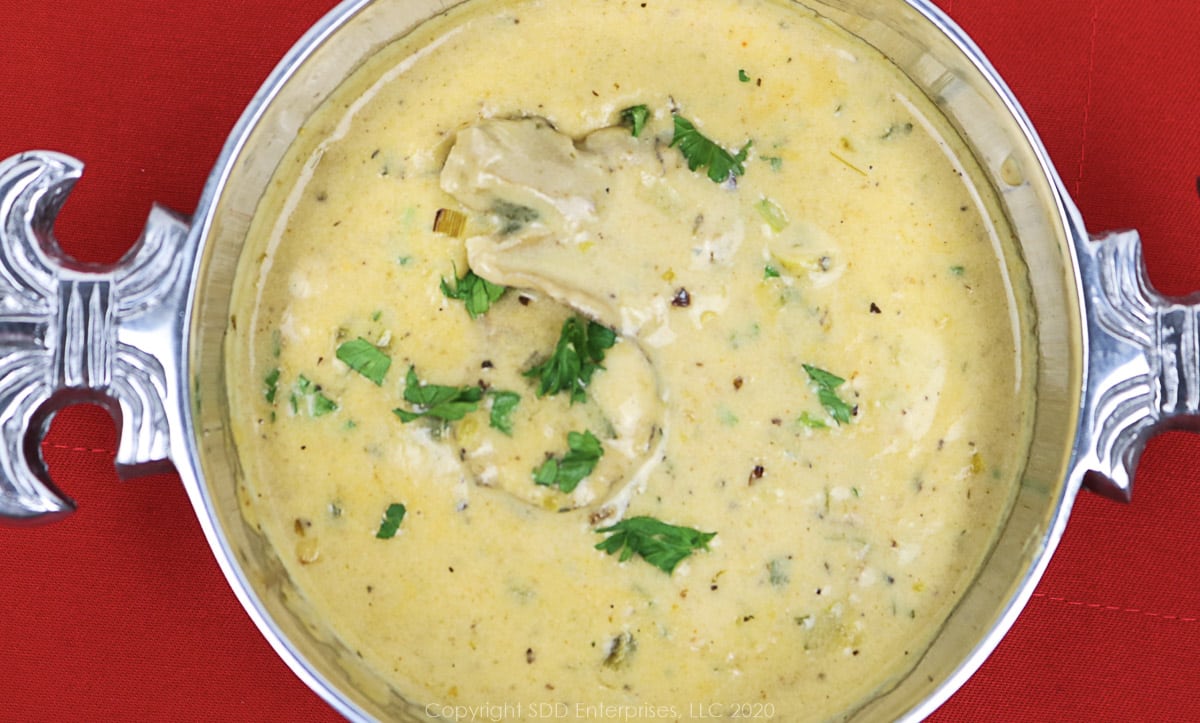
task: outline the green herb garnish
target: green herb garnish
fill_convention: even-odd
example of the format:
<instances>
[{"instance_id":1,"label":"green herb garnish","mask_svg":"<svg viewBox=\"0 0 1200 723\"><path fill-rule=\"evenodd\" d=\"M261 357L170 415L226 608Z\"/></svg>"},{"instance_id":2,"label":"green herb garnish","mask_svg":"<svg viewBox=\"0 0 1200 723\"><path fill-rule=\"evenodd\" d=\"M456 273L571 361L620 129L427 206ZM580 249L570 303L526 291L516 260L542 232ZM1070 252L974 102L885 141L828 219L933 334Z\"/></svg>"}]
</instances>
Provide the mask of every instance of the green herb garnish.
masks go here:
<instances>
[{"instance_id":1,"label":"green herb garnish","mask_svg":"<svg viewBox=\"0 0 1200 723\"><path fill-rule=\"evenodd\" d=\"M379 528L375 536L379 539L389 539L395 536L406 513L406 506L400 503L392 503L387 507Z\"/></svg>"},{"instance_id":2,"label":"green herb garnish","mask_svg":"<svg viewBox=\"0 0 1200 723\"><path fill-rule=\"evenodd\" d=\"M273 368L264 378L264 398L269 404L274 404L277 395L278 383L280 376L280 368Z\"/></svg>"},{"instance_id":3,"label":"green herb garnish","mask_svg":"<svg viewBox=\"0 0 1200 723\"><path fill-rule=\"evenodd\" d=\"M829 414L840 424L848 424L854 411L852 406L843 401L836 393L836 389L843 384L845 380L831 373L804 363L803 367L811 380L817 385L819 401Z\"/></svg>"},{"instance_id":4,"label":"green herb garnish","mask_svg":"<svg viewBox=\"0 0 1200 723\"><path fill-rule=\"evenodd\" d=\"M564 493L571 493L585 477L592 472L604 451L600 442L589 430L582 433L572 431L568 433L568 444L569 450L561 459L549 458L539 467L534 470L533 477L536 484L556 487Z\"/></svg>"},{"instance_id":5,"label":"green herb garnish","mask_svg":"<svg viewBox=\"0 0 1200 723\"><path fill-rule=\"evenodd\" d=\"M507 435L512 436L512 427L511 414L520 401L520 396L516 392L499 390L489 390L488 395L491 399L489 425Z\"/></svg>"},{"instance_id":6,"label":"green herb garnish","mask_svg":"<svg viewBox=\"0 0 1200 723\"><path fill-rule=\"evenodd\" d=\"M318 417L334 411L338 408L337 404L323 393L320 385L314 383L303 375L299 375L289 401L292 412L296 414L306 414L314 417Z\"/></svg>"},{"instance_id":7,"label":"green herb garnish","mask_svg":"<svg viewBox=\"0 0 1200 723\"><path fill-rule=\"evenodd\" d=\"M771 265L765 265L763 271L763 279L780 278L781 272L775 267Z\"/></svg>"},{"instance_id":8,"label":"green herb garnish","mask_svg":"<svg viewBox=\"0 0 1200 723\"><path fill-rule=\"evenodd\" d=\"M406 376L406 383L403 398L414 406L413 411L400 408L392 410L405 424L421 417L437 418L446 421L455 421L476 410L483 393L478 386L469 385L460 387L426 384L419 380L414 367L410 366Z\"/></svg>"},{"instance_id":9,"label":"green herb garnish","mask_svg":"<svg viewBox=\"0 0 1200 723\"><path fill-rule=\"evenodd\" d=\"M623 125L630 126L632 137L638 137L643 129L650 115L650 110L646 105L642 104L623 109L620 113L620 118Z\"/></svg>"},{"instance_id":10,"label":"green herb garnish","mask_svg":"<svg viewBox=\"0 0 1200 723\"><path fill-rule=\"evenodd\" d=\"M455 284L452 288L445 278L441 279L440 287L442 292L447 298L463 301L469 315L473 319L486 312L492 304L501 298L507 290L505 286L493 283L477 275L469 269L463 277L455 279Z\"/></svg>"},{"instance_id":11,"label":"green herb garnish","mask_svg":"<svg viewBox=\"0 0 1200 723\"><path fill-rule=\"evenodd\" d=\"M744 69L738 69L738 77L739 81L745 83L750 81L751 79Z\"/></svg>"},{"instance_id":12,"label":"green herb garnish","mask_svg":"<svg viewBox=\"0 0 1200 723\"><path fill-rule=\"evenodd\" d=\"M691 528L672 525L648 516L640 516L627 519L609 527L598 529L598 533L613 533L594 547L609 554L621 553L619 560L624 562L636 554L670 575L682 560L698 549L707 549L707 544L717 534L704 532Z\"/></svg>"},{"instance_id":13,"label":"green herb garnish","mask_svg":"<svg viewBox=\"0 0 1200 723\"><path fill-rule=\"evenodd\" d=\"M615 345L616 333L601 324L578 317L571 317L564 322L554 353L549 358L525 372L525 376L538 378L540 382L537 393L539 397L569 391L572 403L585 401L586 397L586 388L596 370L602 369L601 363L605 356L605 351Z\"/></svg>"},{"instance_id":14,"label":"green herb garnish","mask_svg":"<svg viewBox=\"0 0 1200 723\"><path fill-rule=\"evenodd\" d=\"M391 363L391 359L372 343L360 337L339 345L336 351L336 357L352 369L371 381L380 387Z\"/></svg>"},{"instance_id":15,"label":"green herb garnish","mask_svg":"<svg viewBox=\"0 0 1200 723\"><path fill-rule=\"evenodd\" d=\"M800 424L808 428L816 430L821 429L826 429L829 427L824 420L819 419L805 411L800 414L796 421Z\"/></svg>"},{"instance_id":16,"label":"green herb garnish","mask_svg":"<svg viewBox=\"0 0 1200 723\"><path fill-rule=\"evenodd\" d=\"M707 167L707 176L714 182L723 183L732 176L741 176L745 173L744 163L747 158L751 142L747 143L736 155L731 154L715 142L702 135L692 122L681 116L674 115L674 134L670 147L678 146L688 164L689 170L694 171L701 167Z\"/></svg>"}]
</instances>

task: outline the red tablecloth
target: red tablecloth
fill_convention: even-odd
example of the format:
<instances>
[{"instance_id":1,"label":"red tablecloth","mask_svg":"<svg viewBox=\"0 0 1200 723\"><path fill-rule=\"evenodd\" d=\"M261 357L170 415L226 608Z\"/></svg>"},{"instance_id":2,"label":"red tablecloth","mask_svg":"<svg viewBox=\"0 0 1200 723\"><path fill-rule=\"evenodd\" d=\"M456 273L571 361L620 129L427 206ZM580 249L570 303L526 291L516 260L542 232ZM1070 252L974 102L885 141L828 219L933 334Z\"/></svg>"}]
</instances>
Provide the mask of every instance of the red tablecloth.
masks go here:
<instances>
[{"instance_id":1,"label":"red tablecloth","mask_svg":"<svg viewBox=\"0 0 1200 723\"><path fill-rule=\"evenodd\" d=\"M121 482L112 471L116 431L105 413L94 407L74 407L60 413L42 447L53 474L80 509L61 524L31 529L0 529L0 716L5 720L330 720L336 716L276 658L227 588L174 473ZM226 135L259 84L303 30L333 6L335 0L261 0L217 3L156 0L0 1L0 158L30 148L59 149L89 164L56 227L65 250L84 261L113 262L139 234L153 200L190 213ZM1142 459L1132 506L1083 495L1047 574L1010 634L975 677L934 716L937 721L1200 720L1200 437L1174 432L1154 441ZM1200 288L1200 9L1195 0L941 0L941 5L977 40L1023 103L1093 231L1129 226L1141 230L1151 277L1162 292L1181 295Z\"/></svg>"}]
</instances>

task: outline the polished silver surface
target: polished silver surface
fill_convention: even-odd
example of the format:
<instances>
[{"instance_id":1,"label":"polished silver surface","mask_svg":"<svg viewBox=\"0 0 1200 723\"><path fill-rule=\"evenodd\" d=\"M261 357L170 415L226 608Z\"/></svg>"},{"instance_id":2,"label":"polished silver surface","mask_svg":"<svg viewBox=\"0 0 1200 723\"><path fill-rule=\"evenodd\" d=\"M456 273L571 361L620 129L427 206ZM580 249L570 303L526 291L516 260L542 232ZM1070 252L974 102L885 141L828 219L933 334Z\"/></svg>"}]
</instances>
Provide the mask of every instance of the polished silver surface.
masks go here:
<instances>
[{"instance_id":1,"label":"polished silver surface","mask_svg":"<svg viewBox=\"0 0 1200 723\"><path fill-rule=\"evenodd\" d=\"M1140 238L1134 230L1076 240L1087 321L1089 364L1077 449L1077 466L1086 472L1085 483L1093 491L1127 502L1131 497L1134 468L1146 443L1155 432L1173 427L1200 431L1200 295L1175 300L1159 294L1151 284L1144 268Z\"/></svg>"},{"instance_id":2,"label":"polished silver surface","mask_svg":"<svg viewBox=\"0 0 1200 723\"><path fill-rule=\"evenodd\" d=\"M271 645L304 682L347 718L414 720L425 717L367 669L311 613L240 504L241 467L229 431L223 347L234 288L255 264L245 239L257 204L280 159L309 115L363 61L421 21L457 3L451 0L349 0L316 24L285 57L250 103L215 163L191 226L156 208L138 245L115 267L86 267L64 258L53 239L53 220L81 168L77 161L51 153L24 154L0 163L0 390L4 451L0 473L0 518L22 521L53 519L72 508L47 477L37 445L55 408L80 399L99 400L122 422L118 465L125 474L167 457L174 462L216 557L239 600ZM1091 238L1018 102L971 40L928 0L811 0L803 2L879 50L933 100L961 134L999 197L1016 236L1017 253L1003 260L1013 274L1027 275L1037 330L1036 400L1030 453L1011 513L975 583L912 670L851 716L855 720L917 720L929 714L967 679L997 644L1029 598L1060 538L1076 494L1084 483L1105 494L1127 499L1136 458L1151 433L1172 426L1198 427L1200 315L1192 301L1162 298L1146 281L1134 235L1129 232Z\"/></svg>"},{"instance_id":3,"label":"polished silver surface","mask_svg":"<svg viewBox=\"0 0 1200 723\"><path fill-rule=\"evenodd\" d=\"M53 235L53 222L82 170L80 161L52 152L28 152L0 162L0 445L0 520L32 522L56 519L75 507L51 482L38 446L55 410L78 401L94 401L107 408L122 427L116 465L127 476L164 467L170 455L167 407L174 403L168 392L178 362L180 329L172 326L190 281L186 268L193 251L186 242L187 226L181 219L156 206L138 243L118 264L106 268L75 263L62 252Z\"/></svg>"}]
</instances>

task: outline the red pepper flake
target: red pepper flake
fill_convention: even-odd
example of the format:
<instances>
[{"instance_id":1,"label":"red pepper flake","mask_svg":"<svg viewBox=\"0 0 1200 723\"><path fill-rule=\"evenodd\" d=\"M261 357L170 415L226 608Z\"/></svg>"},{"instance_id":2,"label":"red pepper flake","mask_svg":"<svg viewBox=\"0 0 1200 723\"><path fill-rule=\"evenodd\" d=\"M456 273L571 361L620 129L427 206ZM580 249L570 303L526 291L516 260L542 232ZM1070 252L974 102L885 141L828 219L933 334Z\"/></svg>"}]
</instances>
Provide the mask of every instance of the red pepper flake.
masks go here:
<instances>
[{"instance_id":1,"label":"red pepper flake","mask_svg":"<svg viewBox=\"0 0 1200 723\"><path fill-rule=\"evenodd\" d=\"M671 304L676 307L685 308L690 306L691 300L689 292L684 287L680 287L675 293L672 299Z\"/></svg>"}]
</instances>

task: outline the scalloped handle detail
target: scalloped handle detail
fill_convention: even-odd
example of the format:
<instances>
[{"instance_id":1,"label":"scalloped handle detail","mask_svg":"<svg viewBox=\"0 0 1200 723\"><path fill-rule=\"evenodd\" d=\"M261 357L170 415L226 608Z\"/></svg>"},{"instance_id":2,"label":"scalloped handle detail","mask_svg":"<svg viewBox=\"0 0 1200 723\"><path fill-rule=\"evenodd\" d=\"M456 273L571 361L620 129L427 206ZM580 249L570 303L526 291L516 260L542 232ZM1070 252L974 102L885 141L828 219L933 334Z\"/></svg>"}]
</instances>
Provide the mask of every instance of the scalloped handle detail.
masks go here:
<instances>
[{"instance_id":1,"label":"scalloped handle detail","mask_svg":"<svg viewBox=\"0 0 1200 723\"><path fill-rule=\"evenodd\" d=\"M1123 501L1130 500L1135 467L1148 439L1156 433L1168 429L1200 430L1200 293L1181 299L1162 296L1150 283L1143 260L1140 237L1135 231L1120 231L1076 241L1082 282L1089 358L1078 442L1076 446L1077 468L1085 471L1084 483L1094 492Z\"/></svg>"},{"instance_id":2,"label":"scalloped handle detail","mask_svg":"<svg viewBox=\"0 0 1200 723\"><path fill-rule=\"evenodd\" d=\"M188 248L188 224L172 212L154 206L140 240L115 266L83 265L64 255L53 235L53 222L84 167L78 160L55 152L33 151L0 161L0 446L0 521L29 522L53 520L74 510L74 503L52 485L39 445L55 411L71 403L90 400L106 407L120 425L121 435L115 463L123 476L163 468L170 456L169 406L175 403L184 304L194 249Z\"/></svg>"}]
</instances>

